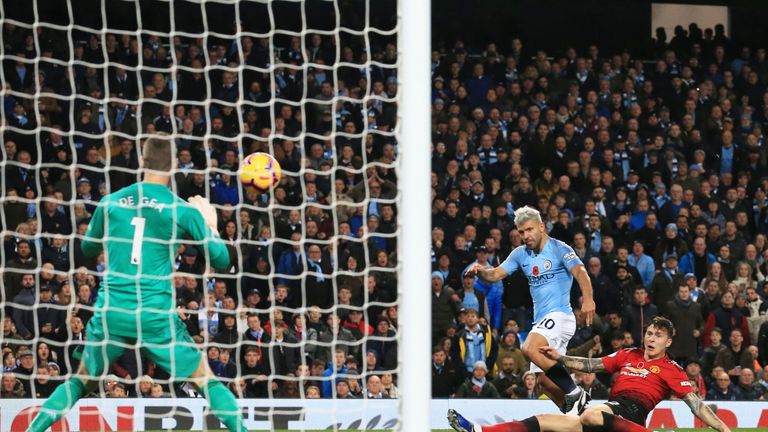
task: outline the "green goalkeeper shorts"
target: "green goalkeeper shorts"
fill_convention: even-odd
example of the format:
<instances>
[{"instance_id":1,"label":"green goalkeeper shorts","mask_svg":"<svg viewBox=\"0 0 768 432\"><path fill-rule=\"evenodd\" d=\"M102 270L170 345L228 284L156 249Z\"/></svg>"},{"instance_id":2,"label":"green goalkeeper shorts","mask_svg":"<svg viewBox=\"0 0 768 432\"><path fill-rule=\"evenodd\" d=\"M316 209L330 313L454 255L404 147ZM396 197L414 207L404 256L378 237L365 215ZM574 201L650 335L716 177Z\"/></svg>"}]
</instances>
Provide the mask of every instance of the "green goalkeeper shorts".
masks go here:
<instances>
[{"instance_id":1,"label":"green goalkeeper shorts","mask_svg":"<svg viewBox=\"0 0 768 432\"><path fill-rule=\"evenodd\" d=\"M142 328L140 339L137 332L132 336L110 332L101 313L97 311L87 324L86 339L82 360L90 376L99 376L124 353L125 349L138 348L150 359L174 378L187 378L198 368L202 355L196 344L192 339L180 318L174 314L170 321L162 320L164 325L155 325Z\"/></svg>"}]
</instances>

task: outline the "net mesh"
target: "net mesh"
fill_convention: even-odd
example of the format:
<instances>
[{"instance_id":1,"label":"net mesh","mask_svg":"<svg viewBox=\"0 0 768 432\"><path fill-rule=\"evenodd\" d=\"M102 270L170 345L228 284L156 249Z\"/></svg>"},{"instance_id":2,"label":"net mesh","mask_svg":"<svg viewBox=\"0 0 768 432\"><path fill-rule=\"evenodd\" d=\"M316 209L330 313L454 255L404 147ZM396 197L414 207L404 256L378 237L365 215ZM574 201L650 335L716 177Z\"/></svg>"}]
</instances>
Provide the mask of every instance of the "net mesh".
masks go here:
<instances>
[{"instance_id":1,"label":"net mesh","mask_svg":"<svg viewBox=\"0 0 768 432\"><path fill-rule=\"evenodd\" d=\"M43 398L76 370L88 339L87 327L100 283L110 269L103 254L86 257L80 246L99 199L142 180L138 170L141 142L158 133L168 134L175 144L178 162L170 188L183 199L201 194L217 207L220 233L232 257L226 270L216 272L207 261L205 245L183 240L171 255L176 268L172 278L179 315L214 372L240 398L337 398L337 381L345 381L357 397L397 396L397 386L388 379L397 372L397 100L397 24L394 1L333 0L303 1L60 1L0 2L3 32L2 61L2 222L3 324L4 370L15 378L14 391L28 398ZM144 352L127 343L128 351L98 377L100 396L146 396L199 397L192 386L152 362ZM236 171L243 157L257 151L271 153L281 164L284 176L275 190L262 194L243 188ZM258 356L258 367L247 364L251 350ZM129 239L137 227L125 227ZM384 378L385 389L374 382Z\"/></svg>"}]
</instances>

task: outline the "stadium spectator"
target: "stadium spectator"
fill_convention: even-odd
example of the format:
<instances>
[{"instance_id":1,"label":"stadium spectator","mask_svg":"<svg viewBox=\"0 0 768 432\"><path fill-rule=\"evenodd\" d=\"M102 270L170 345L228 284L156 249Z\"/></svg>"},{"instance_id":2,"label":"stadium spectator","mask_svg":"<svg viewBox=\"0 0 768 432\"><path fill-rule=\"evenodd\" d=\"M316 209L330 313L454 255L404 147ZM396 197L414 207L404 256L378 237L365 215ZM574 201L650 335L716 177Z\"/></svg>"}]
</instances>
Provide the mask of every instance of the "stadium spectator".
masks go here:
<instances>
[{"instance_id":1,"label":"stadium spectator","mask_svg":"<svg viewBox=\"0 0 768 432\"><path fill-rule=\"evenodd\" d=\"M697 355L699 338L700 338L704 329L704 321L702 317L700 305L696 303L692 300L690 286L683 284L678 287L677 293L673 299L667 302L664 309L664 313L674 325L678 337L674 338L669 350L670 356L680 364L685 365L687 359Z\"/></svg>"},{"instance_id":2,"label":"stadium spectator","mask_svg":"<svg viewBox=\"0 0 768 432\"><path fill-rule=\"evenodd\" d=\"M742 400L742 396L740 391L731 381L731 379L726 372L722 372L717 375L715 382L715 387L711 388L707 393L707 400L724 401L735 401Z\"/></svg>"},{"instance_id":3,"label":"stadium spectator","mask_svg":"<svg viewBox=\"0 0 768 432\"><path fill-rule=\"evenodd\" d=\"M341 350L344 354L344 358L348 354L357 355L359 351L360 346L354 342L357 342L351 331L342 325L338 316L334 314L329 314L327 321L328 325L320 332L317 337L318 347L314 353L314 358L327 362L331 362L334 358L331 350L334 343L338 344L334 349Z\"/></svg>"},{"instance_id":4,"label":"stadium spectator","mask_svg":"<svg viewBox=\"0 0 768 432\"><path fill-rule=\"evenodd\" d=\"M754 377L755 377L754 372L750 369L741 369L738 379L738 387L742 395L742 400L747 401L754 401L759 399L762 394L759 388L754 386L755 382Z\"/></svg>"},{"instance_id":5,"label":"stadium spectator","mask_svg":"<svg viewBox=\"0 0 768 432\"><path fill-rule=\"evenodd\" d=\"M654 277L656 266L652 258L644 253L645 249L643 242L639 241L634 241L632 248L632 254L628 256L629 265L637 269L643 285L647 288L649 287Z\"/></svg>"},{"instance_id":6,"label":"stadium spectator","mask_svg":"<svg viewBox=\"0 0 768 432\"><path fill-rule=\"evenodd\" d=\"M447 330L453 326L456 322L456 316L460 308L461 300L451 287L444 286L444 280L442 274L438 272L433 272L431 280L432 292L432 314L431 318L432 322L432 336L433 342L446 335Z\"/></svg>"},{"instance_id":7,"label":"stadium spectator","mask_svg":"<svg viewBox=\"0 0 768 432\"><path fill-rule=\"evenodd\" d=\"M620 302L620 292L614 281L607 274L603 273L603 269L601 261L598 257L593 257L588 260L587 266L592 285L595 295L597 315L604 316L608 311L620 309L622 305Z\"/></svg>"},{"instance_id":8,"label":"stadium spectator","mask_svg":"<svg viewBox=\"0 0 768 432\"><path fill-rule=\"evenodd\" d=\"M754 365L753 355L744 343L744 339L740 330L735 329L730 332L729 343L725 348L717 353L714 362L714 367L721 367L730 376L736 381L740 375L741 370L746 369L753 369Z\"/></svg>"},{"instance_id":9,"label":"stadium spectator","mask_svg":"<svg viewBox=\"0 0 768 432\"><path fill-rule=\"evenodd\" d=\"M702 237L698 237L693 240L693 250L680 255L680 259L678 267L680 272L685 274L689 273L693 273L699 281L704 281L708 275L708 271L710 267L716 260L715 256L706 250L706 240Z\"/></svg>"},{"instance_id":10,"label":"stadium spectator","mask_svg":"<svg viewBox=\"0 0 768 432\"><path fill-rule=\"evenodd\" d=\"M21 381L19 381L13 373L7 372L2 374L2 382L0 386L0 396L4 399L24 398L28 396Z\"/></svg>"},{"instance_id":11,"label":"stadium spectator","mask_svg":"<svg viewBox=\"0 0 768 432\"><path fill-rule=\"evenodd\" d=\"M529 361L527 360L519 346L520 344L517 331L507 328L499 339L499 345L496 363L494 370L502 370L504 359L510 356L514 361L514 373L519 376L529 369Z\"/></svg>"},{"instance_id":12,"label":"stadium spectator","mask_svg":"<svg viewBox=\"0 0 768 432\"><path fill-rule=\"evenodd\" d=\"M500 366L496 378L491 382L496 388L501 398L514 398L516 390L522 385L521 375L517 373L518 368L514 357L508 355L506 356L500 356Z\"/></svg>"},{"instance_id":13,"label":"stadium spectator","mask_svg":"<svg viewBox=\"0 0 768 432\"><path fill-rule=\"evenodd\" d=\"M18 333L25 339L30 339L36 335L37 329L34 322L34 313L31 309L38 299L35 293L35 278L33 274L24 274L20 280L20 288L17 294L13 298L12 302L19 306L13 308L13 319ZM41 296L43 292L41 289Z\"/></svg>"},{"instance_id":14,"label":"stadium spectator","mask_svg":"<svg viewBox=\"0 0 768 432\"><path fill-rule=\"evenodd\" d=\"M385 317L381 317L377 320L375 329L372 336L376 337L367 344L369 350L375 350L376 354L380 357L379 365L382 370L393 370L397 367L398 347L396 337L396 329L392 328L389 318ZM354 347L352 352L355 352Z\"/></svg>"},{"instance_id":15,"label":"stadium spectator","mask_svg":"<svg viewBox=\"0 0 768 432\"><path fill-rule=\"evenodd\" d=\"M622 320L626 329L630 332L632 339L636 341L641 340L641 336L645 323L649 323L652 318L658 314L658 308L652 303L648 303L648 295L646 289L640 285L635 287L633 294L632 303L625 308Z\"/></svg>"},{"instance_id":16,"label":"stadium spectator","mask_svg":"<svg viewBox=\"0 0 768 432\"><path fill-rule=\"evenodd\" d=\"M270 341L270 336L261 325L261 321L259 315L254 313L247 316L247 330L242 334L243 347L242 356L244 357L251 348L255 348L259 354L259 362L267 359L264 359L261 353L266 350L266 346Z\"/></svg>"},{"instance_id":17,"label":"stadium spectator","mask_svg":"<svg viewBox=\"0 0 768 432\"><path fill-rule=\"evenodd\" d=\"M684 283L684 275L680 274L678 267L678 259L676 254L669 254L664 258L664 263L659 272L653 278L649 288L649 296L652 303L656 305L659 309L663 309L668 301L672 300L676 292L677 287Z\"/></svg>"},{"instance_id":18,"label":"stadium spectator","mask_svg":"<svg viewBox=\"0 0 768 432\"><path fill-rule=\"evenodd\" d=\"M480 359L472 365L470 376L459 387L456 392L456 398L485 399L496 399L500 397L498 390L487 378L489 372L485 362Z\"/></svg>"},{"instance_id":19,"label":"stadium spectator","mask_svg":"<svg viewBox=\"0 0 768 432\"><path fill-rule=\"evenodd\" d=\"M34 250L29 242L25 240L20 240L15 244L16 253L16 257L8 261L5 274L5 280L6 298L12 299L23 290L29 287L22 284L23 280L28 272L37 268L38 262L33 254Z\"/></svg>"},{"instance_id":20,"label":"stadium spectator","mask_svg":"<svg viewBox=\"0 0 768 432\"><path fill-rule=\"evenodd\" d=\"M246 389L253 397L260 397L265 398L271 396L272 391L276 389L271 386L270 369L268 362L263 360L261 354L262 351L256 347L251 346L246 348L243 362L240 366L240 374L245 379Z\"/></svg>"},{"instance_id":21,"label":"stadium spectator","mask_svg":"<svg viewBox=\"0 0 768 432\"><path fill-rule=\"evenodd\" d=\"M523 376L523 385L516 394L516 399L539 399L541 392L538 385L536 381L535 373L528 371Z\"/></svg>"},{"instance_id":22,"label":"stadium spectator","mask_svg":"<svg viewBox=\"0 0 768 432\"><path fill-rule=\"evenodd\" d=\"M139 379L137 387L136 396L138 398L146 398L151 397L152 389L155 383L153 379L146 374Z\"/></svg>"},{"instance_id":23,"label":"stadium spectator","mask_svg":"<svg viewBox=\"0 0 768 432\"><path fill-rule=\"evenodd\" d=\"M700 361L695 357L691 357L685 361L685 370L688 377L691 383L695 383L698 390L698 394L705 399L707 391L704 377L702 373L702 365Z\"/></svg>"},{"instance_id":24,"label":"stadium spectator","mask_svg":"<svg viewBox=\"0 0 768 432\"><path fill-rule=\"evenodd\" d=\"M356 396L351 393L349 382L348 378L340 378L336 380L336 390L335 397L338 399L356 399Z\"/></svg>"},{"instance_id":25,"label":"stadium spectator","mask_svg":"<svg viewBox=\"0 0 768 432\"><path fill-rule=\"evenodd\" d=\"M480 324L477 310L469 309L465 311L465 322L464 327L457 331L452 344L452 351L451 356L457 365L457 369L462 370L465 376L473 375L478 362L484 362L484 365L490 364L494 365L498 350L498 343L493 336L491 330L490 326ZM487 366L485 366L485 374L489 373Z\"/></svg>"},{"instance_id":26,"label":"stadium spectator","mask_svg":"<svg viewBox=\"0 0 768 432\"><path fill-rule=\"evenodd\" d=\"M749 334L748 324L746 319L740 310L734 307L735 301L733 292L727 291L721 295L721 305L712 311L707 318L705 326L705 332L704 347L708 346L710 341L708 340L707 336L714 327L718 327L722 332L723 335L731 335L732 330L739 330L741 335Z\"/></svg>"},{"instance_id":27,"label":"stadium spectator","mask_svg":"<svg viewBox=\"0 0 768 432\"><path fill-rule=\"evenodd\" d=\"M435 346L432 351L432 398L446 398L452 396L460 383L463 376L463 373L457 371L452 361L447 361L447 356L445 350L440 346Z\"/></svg>"},{"instance_id":28,"label":"stadium spectator","mask_svg":"<svg viewBox=\"0 0 768 432\"><path fill-rule=\"evenodd\" d=\"M364 397L367 399L387 399L391 398L383 390L382 381L378 375L371 375L366 379L366 384Z\"/></svg>"},{"instance_id":29,"label":"stadium spectator","mask_svg":"<svg viewBox=\"0 0 768 432\"><path fill-rule=\"evenodd\" d=\"M53 366L48 366L47 362L38 366L36 370L36 377L33 384L34 394L32 397L37 398L48 398L60 382L52 381L50 375L50 370Z\"/></svg>"},{"instance_id":30,"label":"stadium spectator","mask_svg":"<svg viewBox=\"0 0 768 432\"><path fill-rule=\"evenodd\" d=\"M346 352L340 348L336 348L334 352L333 358L329 360L325 369L322 375L324 378L322 382L321 394L323 398L329 398L333 397L333 393L334 382L337 377L347 375L349 371L346 365Z\"/></svg>"},{"instance_id":31,"label":"stadium spectator","mask_svg":"<svg viewBox=\"0 0 768 432\"><path fill-rule=\"evenodd\" d=\"M395 380L393 373L389 372L383 372L380 376L381 381L382 385L382 391L391 399L399 398L400 394L394 380Z\"/></svg>"}]
</instances>

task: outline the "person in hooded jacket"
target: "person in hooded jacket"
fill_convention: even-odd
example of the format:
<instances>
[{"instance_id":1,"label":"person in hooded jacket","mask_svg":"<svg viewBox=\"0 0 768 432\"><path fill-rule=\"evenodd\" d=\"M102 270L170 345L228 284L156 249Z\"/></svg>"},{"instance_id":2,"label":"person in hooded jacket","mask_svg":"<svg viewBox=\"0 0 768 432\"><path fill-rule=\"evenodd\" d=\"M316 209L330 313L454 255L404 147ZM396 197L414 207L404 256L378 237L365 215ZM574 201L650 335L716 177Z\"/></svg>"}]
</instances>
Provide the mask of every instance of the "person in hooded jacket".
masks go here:
<instances>
[{"instance_id":1,"label":"person in hooded jacket","mask_svg":"<svg viewBox=\"0 0 768 432\"><path fill-rule=\"evenodd\" d=\"M633 302L624 309L623 322L625 327L632 335L633 340L638 341L642 340L641 336L645 327L650 323L653 318L659 314L658 309L655 305L647 302L648 296L647 292L642 285L637 285L633 293Z\"/></svg>"},{"instance_id":2,"label":"person in hooded jacket","mask_svg":"<svg viewBox=\"0 0 768 432\"><path fill-rule=\"evenodd\" d=\"M698 343L703 332L704 328L704 323L701 313L701 306L692 300L690 286L683 284L678 287L677 293L673 299L667 302L664 309L666 315L675 326L676 335L670 347L670 353L671 357L683 365L686 359L696 356L698 349Z\"/></svg>"}]
</instances>

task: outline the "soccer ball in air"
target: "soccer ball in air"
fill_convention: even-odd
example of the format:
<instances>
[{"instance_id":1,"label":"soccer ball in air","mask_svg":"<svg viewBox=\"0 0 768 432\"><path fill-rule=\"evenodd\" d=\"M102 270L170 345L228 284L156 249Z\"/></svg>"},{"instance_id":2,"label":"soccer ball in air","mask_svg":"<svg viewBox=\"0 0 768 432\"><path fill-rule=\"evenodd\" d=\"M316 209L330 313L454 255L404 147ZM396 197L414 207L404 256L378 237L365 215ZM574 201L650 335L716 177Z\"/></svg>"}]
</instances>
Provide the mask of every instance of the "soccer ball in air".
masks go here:
<instances>
[{"instance_id":1,"label":"soccer ball in air","mask_svg":"<svg viewBox=\"0 0 768 432\"><path fill-rule=\"evenodd\" d=\"M254 190L258 192L265 192L275 187L279 182L281 178L281 169L280 165L274 157L266 153L258 152L249 155L243 159L240 168L240 177L243 184L246 188Z\"/></svg>"}]
</instances>

